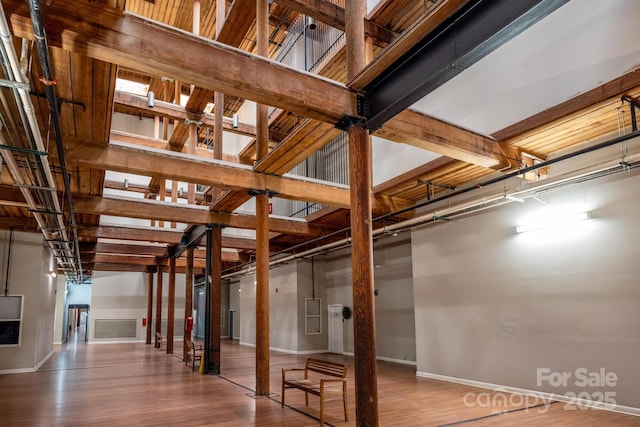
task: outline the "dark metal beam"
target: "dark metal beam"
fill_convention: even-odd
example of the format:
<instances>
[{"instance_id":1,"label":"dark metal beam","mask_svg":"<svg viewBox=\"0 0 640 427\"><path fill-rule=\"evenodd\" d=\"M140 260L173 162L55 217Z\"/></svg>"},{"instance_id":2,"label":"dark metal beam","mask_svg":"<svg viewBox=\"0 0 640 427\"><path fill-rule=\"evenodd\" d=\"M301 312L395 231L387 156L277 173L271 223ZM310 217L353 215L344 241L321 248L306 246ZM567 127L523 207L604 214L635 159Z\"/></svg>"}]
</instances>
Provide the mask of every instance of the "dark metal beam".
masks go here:
<instances>
[{"instance_id":1,"label":"dark metal beam","mask_svg":"<svg viewBox=\"0 0 640 427\"><path fill-rule=\"evenodd\" d=\"M563 5L569 0L473 0L468 3L432 32L366 87L364 97L360 100L358 113L366 118L366 127L372 131L379 128L382 124L502 45Z\"/></svg>"},{"instance_id":2,"label":"dark metal beam","mask_svg":"<svg viewBox=\"0 0 640 427\"><path fill-rule=\"evenodd\" d=\"M179 243L174 245L167 248L168 258L177 258L185 251L190 247L194 247L197 246L201 239L205 234L209 227L205 225L194 225L187 229L184 233Z\"/></svg>"}]
</instances>

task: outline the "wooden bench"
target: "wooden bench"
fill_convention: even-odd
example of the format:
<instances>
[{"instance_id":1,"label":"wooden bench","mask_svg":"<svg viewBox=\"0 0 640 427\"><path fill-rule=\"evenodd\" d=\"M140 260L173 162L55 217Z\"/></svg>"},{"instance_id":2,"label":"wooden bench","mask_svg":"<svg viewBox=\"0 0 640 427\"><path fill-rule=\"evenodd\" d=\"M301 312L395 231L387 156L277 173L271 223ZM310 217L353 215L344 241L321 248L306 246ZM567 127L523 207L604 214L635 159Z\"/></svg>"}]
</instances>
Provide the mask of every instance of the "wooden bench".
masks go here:
<instances>
[{"instance_id":1,"label":"wooden bench","mask_svg":"<svg viewBox=\"0 0 640 427\"><path fill-rule=\"evenodd\" d=\"M324 425L324 405L325 397L334 396L342 396L344 411L345 421L348 421L347 402L347 371L348 365L339 363L310 358L307 358L306 363L304 368L282 369L282 393L281 406L284 407L285 401L285 390L291 388L296 388L305 392L305 403L308 407L308 394L310 393L320 397L320 424ZM304 377L300 378L301 375L286 375L292 372L304 372ZM323 376L329 376L333 378L323 378ZM298 378L291 378L294 376Z\"/></svg>"},{"instance_id":2,"label":"wooden bench","mask_svg":"<svg viewBox=\"0 0 640 427\"><path fill-rule=\"evenodd\" d=\"M188 351L185 360L186 365L190 360L192 363L192 371L195 371L195 364L196 360L201 362L202 358L202 350L203 350L201 345L197 345L191 340L187 340L187 347Z\"/></svg>"}]
</instances>

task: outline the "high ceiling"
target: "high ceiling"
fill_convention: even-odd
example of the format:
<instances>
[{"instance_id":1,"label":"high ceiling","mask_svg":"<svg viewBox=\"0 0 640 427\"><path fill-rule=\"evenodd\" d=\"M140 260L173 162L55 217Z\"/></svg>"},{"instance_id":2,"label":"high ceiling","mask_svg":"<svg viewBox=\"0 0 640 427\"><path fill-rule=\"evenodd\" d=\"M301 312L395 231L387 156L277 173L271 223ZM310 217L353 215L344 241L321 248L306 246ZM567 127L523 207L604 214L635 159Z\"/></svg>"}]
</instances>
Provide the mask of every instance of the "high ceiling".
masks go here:
<instances>
[{"instance_id":1,"label":"high ceiling","mask_svg":"<svg viewBox=\"0 0 640 427\"><path fill-rule=\"evenodd\" d=\"M342 39L319 61L311 74L275 62L305 15L337 29L344 29L344 6L341 2L284 0L269 4L269 60L256 56L255 1L171 0L111 0L70 2L52 1L41 6L51 67L47 67L35 38L29 5L21 0L1 1L8 24L2 31L14 36L3 48L2 130L3 160L0 188L0 224L2 228L42 233L55 252L62 271L78 280L89 278L94 271L155 271L168 265L168 257L188 232L206 224L223 224L223 275L249 267L255 258L255 215L250 211L253 190L277 193L278 198L324 205L304 218L271 217L270 251L284 257L344 240L349 232L349 194L347 185L286 174L339 135L344 118L369 119L355 107L357 95L374 100L385 80L418 86L422 82L407 78L395 61L433 42L450 25L461 25L460 11L483 7L487 0L442 0L438 1L382 0L367 16L365 31L372 40L373 61L359 77L346 83L346 48ZM640 97L640 48L632 32L640 12L640 3L632 0L542 0L549 13L531 18L528 26L509 23L506 37L489 48L476 48L474 63L449 67L450 75L432 84L380 126L372 127L374 160L374 226L380 235L393 228L408 229L425 203L555 157L631 131L631 112ZM256 162L255 119L251 116L253 101L275 107L269 118L269 155ZM565 178L581 171L550 167L502 185L520 189L523 179L532 188L548 179ZM145 93L128 93L116 85L125 80L139 84ZM223 101L223 121L211 109L217 92ZM59 105L59 130L49 105L53 91ZM204 250L195 250L195 269L200 274L204 268ZM211 154L221 127L223 153ZM428 52L420 60L431 66L435 55ZM156 95L153 107L148 106L147 89ZM177 260L178 271L185 270L184 255ZM425 83L434 77L424 71ZM34 120L28 120L32 103Z\"/></svg>"}]
</instances>

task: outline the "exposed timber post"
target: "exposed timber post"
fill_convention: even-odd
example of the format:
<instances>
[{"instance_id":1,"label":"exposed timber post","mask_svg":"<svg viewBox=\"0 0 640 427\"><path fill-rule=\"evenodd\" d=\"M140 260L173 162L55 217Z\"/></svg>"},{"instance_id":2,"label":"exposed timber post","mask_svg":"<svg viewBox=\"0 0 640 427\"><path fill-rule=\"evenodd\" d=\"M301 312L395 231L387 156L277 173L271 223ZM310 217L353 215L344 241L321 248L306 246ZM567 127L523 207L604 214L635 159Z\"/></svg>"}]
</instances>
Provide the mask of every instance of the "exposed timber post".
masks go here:
<instances>
[{"instance_id":1,"label":"exposed timber post","mask_svg":"<svg viewBox=\"0 0 640 427\"><path fill-rule=\"evenodd\" d=\"M372 227L371 197L372 177L371 139L366 128L356 124L348 129L349 164L351 205L352 269L354 320L354 353L356 396L356 425L370 427L378 425L378 411L374 287ZM364 20L366 13L366 0L349 0L345 4L347 63L347 80L354 78L366 65L366 48L364 28Z\"/></svg>"},{"instance_id":2,"label":"exposed timber post","mask_svg":"<svg viewBox=\"0 0 640 427\"><path fill-rule=\"evenodd\" d=\"M210 308L211 306L210 327L210 347L211 351L209 361L209 373L214 374L220 374L221 352L220 348L221 344L221 337L220 333L221 325L221 273L222 263L221 259L222 253L222 226L214 226L211 232L211 240L210 277L207 279L211 281Z\"/></svg>"},{"instance_id":3,"label":"exposed timber post","mask_svg":"<svg viewBox=\"0 0 640 427\"><path fill-rule=\"evenodd\" d=\"M270 377L269 342L269 214L268 209L269 199L266 193L256 195L256 327L256 395L270 395L269 381ZM268 0L256 0L256 22L257 54L264 57L268 56L268 17L269 9ZM256 157L258 160L267 155L268 151L268 105L258 104L256 108L256 135L257 153Z\"/></svg>"},{"instance_id":4,"label":"exposed timber post","mask_svg":"<svg viewBox=\"0 0 640 427\"><path fill-rule=\"evenodd\" d=\"M161 335L162 304L163 284L163 275L161 267L158 262L157 275L157 284L156 307L156 319L155 332ZM156 340L156 344L155 346L159 348L161 343Z\"/></svg>"},{"instance_id":5,"label":"exposed timber post","mask_svg":"<svg viewBox=\"0 0 640 427\"><path fill-rule=\"evenodd\" d=\"M151 344L152 340L152 330L153 308L153 273L148 271L147 276L147 286L148 290L147 299L147 314L146 337L146 344Z\"/></svg>"},{"instance_id":6,"label":"exposed timber post","mask_svg":"<svg viewBox=\"0 0 640 427\"><path fill-rule=\"evenodd\" d=\"M185 321L183 345L183 361L186 361L187 354L189 349L186 343L192 339L192 334L191 330L187 330L186 325L187 318L192 316L193 310L193 275L194 253L194 246L188 247L186 252L187 256L186 262L185 281L185 300L184 317Z\"/></svg>"},{"instance_id":7,"label":"exposed timber post","mask_svg":"<svg viewBox=\"0 0 640 427\"><path fill-rule=\"evenodd\" d=\"M169 354L173 354L174 340L174 330L175 308L175 298L176 276L176 258L170 258L169 263L169 278L168 293L167 336L167 348L166 352Z\"/></svg>"}]
</instances>

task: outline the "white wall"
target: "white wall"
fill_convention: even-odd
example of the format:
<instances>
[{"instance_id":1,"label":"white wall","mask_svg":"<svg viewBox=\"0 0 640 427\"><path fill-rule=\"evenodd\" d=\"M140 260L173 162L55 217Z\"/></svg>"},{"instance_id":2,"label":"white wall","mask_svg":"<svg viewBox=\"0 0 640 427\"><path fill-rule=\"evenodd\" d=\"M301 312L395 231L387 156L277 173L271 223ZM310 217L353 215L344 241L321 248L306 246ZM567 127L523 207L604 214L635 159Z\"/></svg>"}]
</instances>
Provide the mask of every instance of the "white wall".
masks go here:
<instances>
[{"instance_id":1,"label":"white wall","mask_svg":"<svg viewBox=\"0 0 640 427\"><path fill-rule=\"evenodd\" d=\"M54 265L53 256L44 248L42 235L26 233L14 232L10 255L8 286L9 295L23 295L23 307L20 337L20 342L18 346L0 346L0 373L25 372L33 371L48 359L52 352L54 319L55 313L55 281L48 273ZM2 279L2 290L4 294L6 272L9 256L9 231L0 231L0 272Z\"/></svg>"},{"instance_id":2,"label":"white wall","mask_svg":"<svg viewBox=\"0 0 640 427\"><path fill-rule=\"evenodd\" d=\"M305 352L309 353L325 351L327 347L326 328L326 304L324 304L325 292L322 285L322 271L316 271L316 297L323 298L323 333L319 335L305 335L305 314L304 299L312 296L310 262L293 262L283 266L277 267L270 270L269 297L269 316L270 348L276 350L295 353ZM256 294L255 275L248 275L240 278L239 286L240 324L240 342L244 344L255 345L256 341ZM231 294L235 293L232 287Z\"/></svg>"},{"instance_id":3,"label":"white wall","mask_svg":"<svg viewBox=\"0 0 640 427\"><path fill-rule=\"evenodd\" d=\"M417 355L418 374L435 374L552 393L612 391L619 405L640 407L640 372L637 361L640 354L640 337L637 332L640 321L640 288L638 280L640 273L640 223L640 178L635 171L576 185L538 196L558 208L585 208L593 211L593 219L569 226L530 233L515 234L515 226L525 217L546 207L530 199L437 226L414 231L412 235ZM575 385L575 371L581 367L593 372L603 369L615 373L619 379L614 387L579 387ZM573 376L566 387L552 387L546 382L538 383L537 370L547 368L554 372L570 372Z\"/></svg>"},{"instance_id":4,"label":"white wall","mask_svg":"<svg viewBox=\"0 0 640 427\"><path fill-rule=\"evenodd\" d=\"M374 263L382 267L374 269L374 287L379 291L375 299L376 339L376 356L380 359L409 364L416 364L415 325L413 303L413 288L411 259L412 253L410 241L407 234L396 236L386 236L374 244ZM353 308L352 295L351 252L347 249L328 254L325 262L327 297L327 304L339 304ZM354 351L353 318L344 321L344 352L351 355Z\"/></svg>"},{"instance_id":5,"label":"white wall","mask_svg":"<svg viewBox=\"0 0 640 427\"><path fill-rule=\"evenodd\" d=\"M146 327L142 326L141 319L147 316L147 287L148 279L147 273L94 272L92 280L92 293L90 319L89 342L136 341L146 341ZM96 319L136 319L136 337L124 339L95 339L95 323ZM185 274L176 274L176 287L174 311L174 339L183 337L185 293ZM163 273L163 293L162 318L165 322L167 318L168 288L168 273ZM156 317L157 275L154 275L154 297L153 306L154 320Z\"/></svg>"},{"instance_id":6,"label":"white wall","mask_svg":"<svg viewBox=\"0 0 640 427\"><path fill-rule=\"evenodd\" d=\"M233 339L240 339L240 322L241 316L240 293L240 284L237 280L229 284L229 310L234 310L233 329Z\"/></svg>"}]
</instances>

